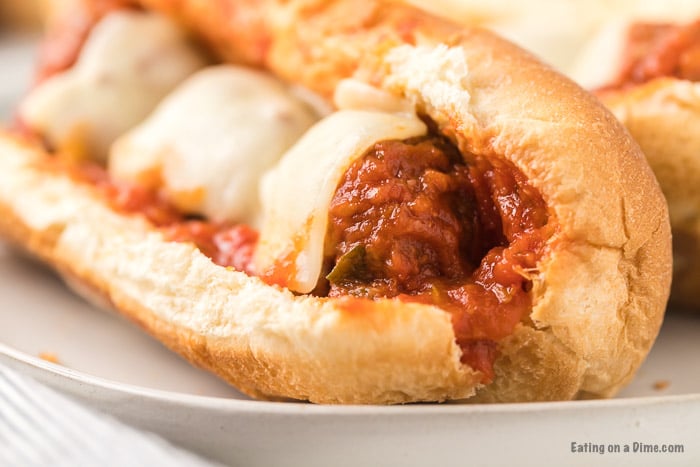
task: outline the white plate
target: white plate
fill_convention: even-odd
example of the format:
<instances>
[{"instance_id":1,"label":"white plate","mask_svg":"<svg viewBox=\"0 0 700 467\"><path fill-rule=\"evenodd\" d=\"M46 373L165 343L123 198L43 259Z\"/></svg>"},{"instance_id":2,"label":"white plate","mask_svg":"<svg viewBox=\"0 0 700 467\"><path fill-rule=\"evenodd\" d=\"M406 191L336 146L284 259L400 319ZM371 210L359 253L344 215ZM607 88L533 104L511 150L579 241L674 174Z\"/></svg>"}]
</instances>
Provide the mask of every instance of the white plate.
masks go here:
<instances>
[{"instance_id":1,"label":"white plate","mask_svg":"<svg viewBox=\"0 0 700 467\"><path fill-rule=\"evenodd\" d=\"M0 245L0 361L72 396L89 405L134 425L160 434L174 442L216 460L243 466L300 465L306 466L413 465L463 466L472 463L483 465L621 465L700 465L700 321L700 317L672 315L668 318L658 342L634 382L616 400L480 406L462 405L413 405L397 407L336 407L251 401L213 377L188 365L123 319L89 305L72 295L52 273ZM13 45L10 49L0 46L0 90L14 99L27 78L30 47ZM635 443L658 445L665 443L683 445L684 453L572 453L572 444L635 449ZM38 358L43 352L55 355L61 364L52 364ZM10 105L0 93L0 119Z\"/></svg>"},{"instance_id":2,"label":"white plate","mask_svg":"<svg viewBox=\"0 0 700 467\"><path fill-rule=\"evenodd\" d=\"M41 266L0 246L0 361L88 404L138 427L161 434L172 441L211 458L235 465L434 465L464 465L469 460L489 461L496 465L558 463L562 465L619 465L620 461L642 465L689 465L700 461L700 358L700 318L671 314L654 349L635 381L616 400L474 406L470 405L414 405L399 407L336 407L251 401L208 374L190 366L118 316L88 305L68 291L56 277ZM634 446L634 442L683 444L684 454L572 454L571 442ZM43 351L56 355L61 366L37 358ZM654 386L666 382L664 390Z\"/></svg>"}]
</instances>

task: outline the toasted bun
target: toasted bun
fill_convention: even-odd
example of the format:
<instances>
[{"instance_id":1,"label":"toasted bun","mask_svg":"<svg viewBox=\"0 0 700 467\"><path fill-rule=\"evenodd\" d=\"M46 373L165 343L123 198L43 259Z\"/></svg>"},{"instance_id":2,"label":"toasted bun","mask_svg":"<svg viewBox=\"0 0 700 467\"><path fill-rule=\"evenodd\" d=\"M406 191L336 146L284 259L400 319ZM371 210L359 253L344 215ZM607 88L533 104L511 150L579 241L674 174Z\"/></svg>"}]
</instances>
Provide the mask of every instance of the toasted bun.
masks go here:
<instances>
[{"instance_id":1,"label":"toasted bun","mask_svg":"<svg viewBox=\"0 0 700 467\"><path fill-rule=\"evenodd\" d=\"M478 401L527 401L610 396L629 381L651 347L661 323L670 284L671 260L668 215L662 194L639 149L619 123L593 97L522 50L486 32L462 29L410 8L370 1L358 8L357 2L217 2L146 0L147 5L172 14L207 40L223 57L265 67L276 74L328 98L339 80L351 75L414 101L460 149L485 158L505 158L517 167L542 194L556 228L533 279L531 314L500 346L495 382L482 387L480 374L462 363L449 314L436 307L391 299L352 301L296 295L241 273L215 265L192 245L168 242L142 219L111 211L89 187L77 185L63 174L36 166L47 156L4 135L0 140L0 230L62 272L105 297L112 305L190 361L210 370L254 397L303 399L327 403L393 403L473 398Z\"/></svg>"},{"instance_id":2,"label":"toasted bun","mask_svg":"<svg viewBox=\"0 0 700 467\"><path fill-rule=\"evenodd\" d=\"M700 134L700 84L672 77L658 77L644 83L619 87L610 86L620 80L620 70L626 59L630 30L636 22L644 22L645 16L636 16L609 22L601 30L600 34L593 38L580 54L573 76L585 86L598 90L597 95L626 127L639 144L658 180L668 203L673 235L674 270L671 300L674 304L690 308L700 308L700 295L697 291L700 284L700 218ZM652 19L646 17L647 22L661 24L665 21L680 24L700 13L698 5L688 5L689 9L673 9L667 6L662 13Z\"/></svg>"},{"instance_id":3,"label":"toasted bun","mask_svg":"<svg viewBox=\"0 0 700 467\"><path fill-rule=\"evenodd\" d=\"M700 177L700 84L673 78L660 78L629 89L603 92L599 94L604 102L625 125L640 145L660 184L668 203L673 235L674 271L671 301L679 305L694 308L700 308L700 260Z\"/></svg>"}]
</instances>

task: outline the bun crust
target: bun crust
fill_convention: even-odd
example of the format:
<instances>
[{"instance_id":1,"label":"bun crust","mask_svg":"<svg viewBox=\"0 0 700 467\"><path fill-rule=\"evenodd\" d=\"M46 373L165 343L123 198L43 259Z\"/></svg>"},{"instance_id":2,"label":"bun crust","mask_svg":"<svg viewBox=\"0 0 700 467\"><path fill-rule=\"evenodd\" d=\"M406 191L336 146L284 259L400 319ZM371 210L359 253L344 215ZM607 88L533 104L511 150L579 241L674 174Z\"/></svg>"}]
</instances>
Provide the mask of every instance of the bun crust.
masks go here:
<instances>
[{"instance_id":1,"label":"bun crust","mask_svg":"<svg viewBox=\"0 0 700 467\"><path fill-rule=\"evenodd\" d=\"M495 382L482 387L480 374L461 364L449 314L436 307L387 299L363 302L362 307L350 307L345 300L297 296L244 274L217 266L191 245L167 242L141 218L124 216L111 211L88 187L76 185L63 175L36 167L45 155L6 136L0 137L0 230L62 272L108 299L113 306L192 362L214 372L253 397L294 398L326 403L393 403L470 398L477 401L551 400L611 396L630 379L651 347L661 324L670 285L671 267L670 227L664 198L642 154L623 127L593 97L522 50L484 31L462 29L413 9L392 3L370 2L360 8L352 1L220 2L145 0L143 4L171 13L210 42L222 57L268 68L271 72L329 98L339 80L351 76L403 96L416 103L461 150L489 159L503 158L515 165L542 194L556 228L533 281L531 314L500 346Z\"/></svg>"},{"instance_id":2,"label":"bun crust","mask_svg":"<svg viewBox=\"0 0 700 467\"><path fill-rule=\"evenodd\" d=\"M700 84L673 78L658 78L647 83L627 89L601 92L599 96L627 128L640 145L661 186L668 203L673 234L674 272L671 299L672 303L691 308L700 308L700 295L697 290L700 283L700 248L700 135Z\"/></svg>"}]
</instances>

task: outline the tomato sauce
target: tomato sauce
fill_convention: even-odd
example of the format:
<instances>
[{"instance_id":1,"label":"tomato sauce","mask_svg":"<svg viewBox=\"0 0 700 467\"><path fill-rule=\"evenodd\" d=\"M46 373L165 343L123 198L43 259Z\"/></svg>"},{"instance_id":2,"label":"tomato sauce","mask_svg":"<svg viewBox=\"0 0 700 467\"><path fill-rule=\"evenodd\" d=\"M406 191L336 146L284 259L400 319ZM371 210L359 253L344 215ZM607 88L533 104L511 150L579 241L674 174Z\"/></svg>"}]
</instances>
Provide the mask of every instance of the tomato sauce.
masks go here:
<instances>
[{"instance_id":1,"label":"tomato sauce","mask_svg":"<svg viewBox=\"0 0 700 467\"><path fill-rule=\"evenodd\" d=\"M485 383L494 379L493 364L498 354L498 341L512 334L517 324L526 318L531 308L532 277L550 235L546 205L539 194L516 168L504 161L492 162L477 157L468 165L463 163L458 151L441 138L423 138L409 141L387 141L376 144L366 155L351 166L340 183L331 204L329 233L325 252L333 258L329 279L329 295L373 298L397 296L404 300L435 304L450 312L457 341L463 351L462 361L483 373Z\"/></svg>"},{"instance_id":2,"label":"tomato sauce","mask_svg":"<svg viewBox=\"0 0 700 467\"><path fill-rule=\"evenodd\" d=\"M668 76L691 81L700 81L700 20L686 25L676 25L665 23L637 23L632 25L628 33L627 43L620 74L611 88L625 87L646 82L655 78Z\"/></svg>"},{"instance_id":3,"label":"tomato sauce","mask_svg":"<svg viewBox=\"0 0 700 467\"><path fill-rule=\"evenodd\" d=\"M471 272L473 265L483 254L484 247L478 244L480 236L475 197L471 187L469 171L465 165L455 165L460 156L453 148L439 140L423 139L414 142L388 141L377 143L372 150L351 166L340 183L330 206L329 227L325 248L326 255L351 264L361 262L361 267L354 267L352 274L334 274L339 277L331 283L330 295L395 296L402 293L413 294L424 291L433 278L463 277ZM362 259L358 257L357 247L361 248Z\"/></svg>"},{"instance_id":4,"label":"tomato sauce","mask_svg":"<svg viewBox=\"0 0 700 467\"><path fill-rule=\"evenodd\" d=\"M216 264L252 274L252 257L258 238L258 232L247 225L236 225L189 218L172 205L163 193L134 184L121 182L111 179L103 167L93 164L71 164L56 158L45 163L48 169L65 171L76 181L89 184L107 201L112 209L125 214L142 216L162 232L167 240L193 243Z\"/></svg>"},{"instance_id":5,"label":"tomato sauce","mask_svg":"<svg viewBox=\"0 0 700 467\"><path fill-rule=\"evenodd\" d=\"M162 230L168 240L193 243L216 264L244 272L250 275L254 273L252 266L252 258L258 238L258 232L250 227L242 224L236 225L219 224L198 220L189 220L166 226Z\"/></svg>"}]
</instances>

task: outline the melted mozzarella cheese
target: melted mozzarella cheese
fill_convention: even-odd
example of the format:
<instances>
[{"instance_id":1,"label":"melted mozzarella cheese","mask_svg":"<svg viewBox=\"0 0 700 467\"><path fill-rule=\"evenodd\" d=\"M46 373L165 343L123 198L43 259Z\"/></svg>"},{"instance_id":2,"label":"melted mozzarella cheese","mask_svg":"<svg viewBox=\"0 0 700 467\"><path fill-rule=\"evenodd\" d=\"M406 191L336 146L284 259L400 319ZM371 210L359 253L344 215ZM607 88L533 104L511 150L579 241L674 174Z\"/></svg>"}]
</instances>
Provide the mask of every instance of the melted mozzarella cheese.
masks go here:
<instances>
[{"instance_id":1,"label":"melted mozzarella cheese","mask_svg":"<svg viewBox=\"0 0 700 467\"><path fill-rule=\"evenodd\" d=\"M155 14L131 11L118 11L107 16L97 24L89 36L75 65L70 69L46 80L30 93L20 107L20 116L25 124L45 138L50 145L60 150L71 150L100 161L104 160L113 141L148 115L159 101L179 83L198 69L206 65L206 61L187 40L184 33L171 21Z\"/></svg>"},{"instance_id":2,"label":"melted mozzarella cheese","mask_svg":"<svg viewBox=\"0 0 700 467\"><path fill-rule=\"evenodd\" d=\"M621 65L624 61L629 31L633 23L626 19L612 21L599 31L581 50L576 61L572 67L571 77L584 87L590 89L595 89L614 82L620 72Z\"/></svg>"},{"instance_id":3,"label":"melted mozzarella cheese","mask_svg":"<svg viewBox=\"0 0 700 467\"><path fill-rule=\"evenodd\" d=\"M109 162L109 173L117 179L134 181L163 189L178 208L186 212L200 214L212 219L256 224L259 213L258 182L263 173L278 161L282 154L318 119L310 107L290 93L287 86L268 74L236 66L217 66L200 71L185 82L163 101L149 118L114 144Z\"/></svg>"},{"instance_id":4,"label":"melted mozzarella cheese","mask_svg":"<svg viewBox=\"0 0 700 467\"><path fill-rule=\"evenodd\" d=\"M395 114L373 111L341 110L325 118L309 130L283 157L277 166L264 176L261 186L261 198L264 218L260 238L254 257L254 264L259 274L277 278L280 271L286 277L275 280L297 292L308 293L315 288L322 270L324 243L327 229L329 206L341 178L353 161L359 158L376 142L392 139L403 139L427 134L427 129L424 123L413 114Z\"/></svg>"},{"instance_id":5,"label":"melted mozzarella cheese","mask_svg":"<svg viewBox=\"0 0 700 467\"><path fill-rule=\"evenodd\" d=\"M350 110L350 109L361 110L374 110L383 112L412 114L415 112L414 105L407 100L403 98L372 86L364 82L354 79L343 79L337 84L333 98L336 108Z\"/></svg>"}]
</instances>

